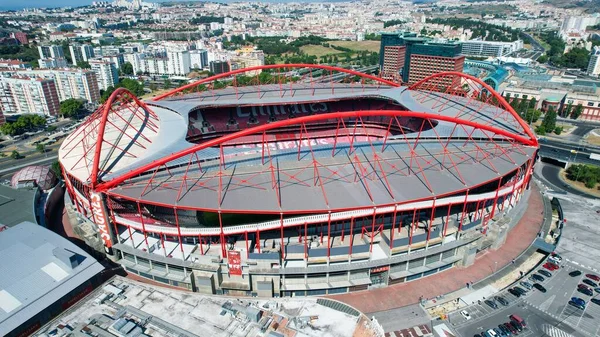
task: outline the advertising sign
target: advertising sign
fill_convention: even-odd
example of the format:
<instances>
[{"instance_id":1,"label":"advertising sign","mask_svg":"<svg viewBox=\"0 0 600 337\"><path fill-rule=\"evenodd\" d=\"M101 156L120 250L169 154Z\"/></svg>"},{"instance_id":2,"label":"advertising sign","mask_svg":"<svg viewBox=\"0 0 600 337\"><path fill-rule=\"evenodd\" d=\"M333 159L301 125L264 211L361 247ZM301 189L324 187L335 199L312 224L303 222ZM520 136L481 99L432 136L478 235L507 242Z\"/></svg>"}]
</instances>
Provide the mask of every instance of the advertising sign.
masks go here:
<instances>
[{"instance_id":1,"label":"advertising sign","mask_svg":"<svg viewBox=\"0 0 600 337\"><path fill-rule=\"evenodd\" d=\"M241 256L239 251L228 251L228 265L229 273L232 275L236 275L241 276L242 274L241 260Z\"/></svg>"},{"instance_id":2,"label":"advertising sign","mask_svg":"<svg viewBox=\"0 0 600 337\"><path fill-rule=\"evenodd\" d=\"M91 191L90 195L91 205L93 216L94 221L97 225L99 229L101 237L104 243L105 247L110 248L112 247L112 243L110 235L109 228L108 220L102 201L100 194Z\"/></svg>"}]
</instances>

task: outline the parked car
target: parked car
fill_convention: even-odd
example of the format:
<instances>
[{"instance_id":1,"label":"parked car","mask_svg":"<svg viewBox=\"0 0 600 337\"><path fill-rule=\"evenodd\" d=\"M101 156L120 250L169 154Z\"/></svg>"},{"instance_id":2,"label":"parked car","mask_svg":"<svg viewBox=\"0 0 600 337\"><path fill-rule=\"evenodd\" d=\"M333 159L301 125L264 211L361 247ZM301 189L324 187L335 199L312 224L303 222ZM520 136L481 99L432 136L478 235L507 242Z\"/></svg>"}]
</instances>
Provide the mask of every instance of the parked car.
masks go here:
<instances>
[{"instance_id":1,"label":"parked car","mask_svg":"<svg viewBox=\"0 0 600 337\"><path fill-rule=\"evenodd\" d=\"M546 277L551 277L552 275L549 271L545 270L541 270L543 269L539 270L538 269L538 273Z\"/></svg>"},{"instance_id":2,"label":"parked car","mask_svg":"<svg viewBox=\"0 0 600 337\"><path fill-rule=\"evenodd\" d=\"M557 269L559 269L559 267L555 264L548 262L543 265L543 268L550 270L548 271L553 271Z\"/></svg>"},{"instance_id":3,"label":"parked car","mask_svg":"<svg viewBox=\"0 0 600 337\"><path fill-rule=\"evenodd\" d=\"M497 336L501 337L505 337L505 334L498 328L493 328L493 330L496 334Z\"/></svg>"},{"instance_id":4,"label":"parked car","mask_svg":"<svg viewBox=\"0 0 600 337\"><path fill-rule=\"evenodd\" d=\"M504 323L504 326L514 335L518 334L518 330L511 324L508 322L509 323Z\"/></svg>"},{"instance_id":5,"label":"parked car","mask_svg":"<svg viewBox=\"0 0 600 337\"><path fill-rule=\"evenodd\" d=\"M556 254L549 256L548 260L551 261L556 262L554 263L560 264L562 261L562 257L557 254Z\"/></svg>"},{"instance_id":6,"label":"parked car","mask_svg":"<svg viewBox=\"0 0 600 337\"><path fill-rule=\"evenodd\" d=\"M597 287L593 289L595 290L595 291L600 293L600 287Z\"/></svg>"},{"instance_id":7,"label":"parked car","mask_svg":"<svg viewBox=\"0 0 600 337\"><path fill-rule=\"evenodd\" d=\"M523 294L513 288L509 288L511 289L508 289L508 292L513 295L517 297L523 296L521 295Z\"/></svg>"},{"instance_id":8,"label":"parked car","mask_svg":"<svg viewBox=\"0 0 600 337\"><path fill-rule=\"evenodd\" d=\"M542 286L542 285L538 283L534 283L533 286L536 289L543 293L546 293L546 288Z\"/></svg>"},{"instance_id":9,"label":"parked car","mask_svg":"<svg viewBox=\"0 0 600 337\"><path fill-rule=\"evenodd\" d=\"M527 290L524 289L518 286L514 287L515 290L521 293L521 295L523 295L527 293Z\"/></svg>"},{"instance_id":10,"label":"parked car","mask_svg":"<svg viewBox=\"0 0 600 337\"><path fill-rule=\"evenodd\" d=\"M503 324L499 324L498 327L502 332L505 336L511 336L512 334L512 332Z\"/></svg>"},{"instance_id":11,"label":"parked car","mask_svg":"<svg viewBox=\"0 0 600 337\"><path fill-rule=\"evenodd\" d=\"M571 272L570 271L569 276L574 277L580 276L583 273L581 272L582 271L576 270Z\"/></svg>"},{"instance_id":12,"label":"parked car","mask_svg":"<svg viewBox=\"0 0 600 337\"><path fill-rule=\"evenodd\" d=\"M523 330L522 326L518 323L514 321L510 321L509 324L515 328L518 332L521 332Z\"/></svg>"},{"instance_id":13,"label":"parked car","mask_svg":"<svg viewBox=\"0 0 600 337\"><path fill-rule=\"evenodd\" d=\"M596 274L586 274L585 276L590 279L595 281L598 282L600 281L600 276L594 275Z\"/></svg>"},{"instance_id":14,"label":"parked car","mask_svg":"<svg viewBox=\"0 0 600 337\"><path fill-rule=\"evenodd\" d=\"M591 302L596 304L599 305L600 305L600 299L596 298L594 298L590 299Z\"/></svg>"},{"instance_id":15,"label":"parked car","mask_svg":"<svg viewBox=\"0 0 600 337\"><path fill-rule=\"evenodd\" d=\"M583 279L582 282L592 287L593 288L599 287L598 286L598 284L589 279Z\"/></svg>"},{"instance_id":16,"label":"parked car","mask_svg":"<svg viewBox=\"0 0 600 337\"><path fill-rule=\"evenodd\" d=\"M531 290L532 288L532 284L528 282L524 281L521 281L519 284L524 288L528 290Z\"/></svg>"},{"instance_id":17,"label":"parked car","mask_svg":"<svg viewBox=\"0 0 600 337\"><path fill-rule=\"evenodd\" d=\"M492 329L489 329L485 332L491 337L501 337Z\"/></svg>"},{"instance_id":18,"label":"parked car","mask_svg":"<svg viewBox=\"0 0 600 337\"><path fill-rule=\"evenodd\" d=\"M530 278L533 282L544 282L545 280L546 279L542 276L538 274L532 274Z\"/></svg>"},{"instance_id":19,"label":"parked car","mask_svg":"<svg viewBox=\"0 0 600 337\"><path fill-rule=\"evenodd\" d=\"M471 317L467 311L466 310L462 310L460 313L466 320L470 320L471 318Z\"/></svg>"},{"instance_id":20,"label":"parked car","mask_svg":"<svg viewBox=\"0 0 600 337\"><path fill-rule=\"evenodd\" d=\"M496 296L495 299L497 301L504 306L508 306L509 303L504 297L500 296Z\"/></svg>"},{"instance_id":21,"label":"parked car","mask_svg":"<svg viewBox=\"0 0 600 337\"><path fill-rule=\"evenodd\" d=\"M511 320L517 323L523 328L525 328L527 325L524 319L519 316L520 315L515 314L511 314L509 317Z\"/></svg>"},{"instance_id":22,"label":"parked car","mask_svg":"<svg viewBox=\"0 0 600 337\"><path fill-rule=\"evenodd\" d=\"M498 306L495 302L495 301L488 299L489 300L485 300L484 303L488 305L490 307L497 310Z\"/></svg>"},{"instance_id":23,"label":"parked car","mask_svg":"<svg viewBox=\"0 0 600 337\"><path fill-rule=\"evenodd\" d=\"M577 302L571 301L569 301L568 304L577 308L582 309L580 310L585 310L585 305L583 305Z\"/></svg>"},{"instance_id":24,"label":"parked car","mask_svg":"<svg viewBox=\"0 0 600 337\"><path fill-rule=\"evenodd\" d=\"M590 288L582 284L579 284L577 289L579 292L584 294L588 296L593 296L594 293L593 292Z\"/></svg>"}]
</instances>

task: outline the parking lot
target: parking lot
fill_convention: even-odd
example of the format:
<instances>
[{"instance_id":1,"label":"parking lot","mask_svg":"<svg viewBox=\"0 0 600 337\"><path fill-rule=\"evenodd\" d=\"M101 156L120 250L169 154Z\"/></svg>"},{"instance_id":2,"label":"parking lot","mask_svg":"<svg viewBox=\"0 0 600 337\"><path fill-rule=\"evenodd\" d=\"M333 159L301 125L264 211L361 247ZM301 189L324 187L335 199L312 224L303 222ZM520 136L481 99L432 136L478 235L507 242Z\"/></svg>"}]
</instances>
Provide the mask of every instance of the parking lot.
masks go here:
<instances>
[{"instance_id":1,"label":"parking lot","mask_svg":"<svg viewBox=\"0 0 600 337\"><path fill-rule=\"evenodd\" d=\"M534 288L519 298L505 291L497 294L505 298L509 302L508 306L503 306L496 302L500 306L496 309L489 306L482 301L461 309L466 310L471 318L467 319L457 311L450 314L448 320L450 324L461 336L470 337L509 321L509 315L516 314L523 318L527 323L527 328L518 336L540 336L563 337L597 336L600 331L600 325L597 320L600 316L600 305L589 302L591 297L577 291L577 287L590 271L567 262L563 262L560 269L553 272L553 276L540 283L546 288L547 292L543 293ZM568 304L569 300L574 296L582 298L587 304L585 310L578 309ZM567 274L574 270L580 270L583 274L574 278ZM593 294L600 298L599 293Z\"/></svg>"}]
</instances>

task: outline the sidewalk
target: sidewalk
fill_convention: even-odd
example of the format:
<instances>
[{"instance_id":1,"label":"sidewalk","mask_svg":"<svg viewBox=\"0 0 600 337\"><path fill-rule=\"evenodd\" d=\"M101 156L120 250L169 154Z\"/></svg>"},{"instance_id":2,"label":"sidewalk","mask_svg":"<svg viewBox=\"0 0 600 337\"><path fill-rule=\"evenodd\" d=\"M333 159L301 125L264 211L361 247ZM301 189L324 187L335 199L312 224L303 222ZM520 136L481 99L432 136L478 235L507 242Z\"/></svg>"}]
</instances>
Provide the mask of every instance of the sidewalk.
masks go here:
<instances>
[{"instance_id":1,"label":"sidewalk","mask_svg":"<svg viewBox=\"0 0 600 337\"><path fill-rule=\"evenodd\" d=\"M544 220L543 212L544 208L543 198L537 185L532 184L528 204L523 216L509 233L505 244L497 250L488 252L478 257L473 265L465 268L453 268L447 271L429 276L423 279L371 290L328 296L348 304L367 314L388 310L418 303L421 296L425 298L433 298L465 289L466 282L473 282L475 285L471 291L478 287L482 288L511 272L510 266L518 266L517 259L526 259L528 255L526 252L542 227ZM492 276L496 267L499 272L498 276ZM484 279L486 283L476 284Z\"/></svg>"}]
</instances>

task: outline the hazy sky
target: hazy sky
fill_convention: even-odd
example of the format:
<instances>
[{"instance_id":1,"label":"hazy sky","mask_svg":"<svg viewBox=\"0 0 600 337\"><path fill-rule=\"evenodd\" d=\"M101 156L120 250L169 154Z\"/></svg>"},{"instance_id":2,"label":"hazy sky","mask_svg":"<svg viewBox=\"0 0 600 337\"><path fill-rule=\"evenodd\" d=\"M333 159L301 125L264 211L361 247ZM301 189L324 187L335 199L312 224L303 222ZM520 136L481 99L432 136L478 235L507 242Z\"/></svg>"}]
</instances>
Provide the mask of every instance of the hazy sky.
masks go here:
<instances>
[{"instance_id":1,"label":"hazy sky","mask_svg":"<svg viewBox=\"0 0 600 337\"><path fill-rule=\"evenodd\" d=\"M0 9L5 9L3 10L12 9L30 8L37 7L55 7L74 6L78 6L87 5L91 4L93 0L0 0Z\"/></svg>"}]
</instances>

